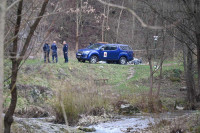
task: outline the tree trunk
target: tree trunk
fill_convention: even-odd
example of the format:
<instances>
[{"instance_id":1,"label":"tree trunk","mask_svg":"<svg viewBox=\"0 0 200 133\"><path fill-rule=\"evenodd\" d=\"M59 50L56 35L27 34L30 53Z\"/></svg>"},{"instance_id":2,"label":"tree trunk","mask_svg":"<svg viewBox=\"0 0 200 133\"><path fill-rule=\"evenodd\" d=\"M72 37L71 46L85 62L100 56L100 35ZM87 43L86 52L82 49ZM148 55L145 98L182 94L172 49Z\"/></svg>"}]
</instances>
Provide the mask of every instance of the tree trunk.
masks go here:
<instances>
[{"instance_id":1,"label":"tree trunk","mask_svg":"<svg viewBox=\"0 0 200 133\"><path fill-rule=\"evenodd\" d=\"M104 5L104 13L102 25L102 37L101 41L104 42L104 37L105 25L105 15L106 9L106 5Z\"/></svg>"},{"instance_id":2,"label":"tree trunk","mask_svg":"<svg viewBox=\"0 0 200 133\"><path fill-rule=\"evenodd\" d=\"M173 37L173 59L175 62L175 53L176 43L176 39L177 38ZM174 27L174 37L176 34L176 30L175 32L176 29Z\"/></svg>"},{"instance_id":3,"label":"tree trunk","mask_svg":"<svg viewBox=\"0 0 200 133\"><path fill-rule=\"evenodd\" d=\"M186 69L187 67L186 74L186 78L187 92L187 96L189 103L189 109L193 109L195 105L195 93L196 95L195 90L195 86L193 72L194 74L193 65L193 59L191 50L188 49L187 52L187 62Z\"/></svg>"},{"instance_id":4,"label":"tree trunk","mask_svg":"<svg viewBox=\"0 0 200 133\"><path fill-rule=\"evenodd\" d=\"M118 38L119 30L120 26L121 16L123 12L123 9L121 9L118 20L118 24L116 34L116 43L118 43ZM124 4L124 0L123 0L122 5L123 7Z\"/></svg>"},{"instance_id":5,"label":"tree trunk","mask_svg":"<svg viewBox=\"0 0 200 133\"><path fill-rule=\"evenodd\" d=\"M148 59L150 68L150 84L149 97L152 97L152 93L153 85L153 70L152 63L151 59Z\"/></svg>"},{"instance_id":6,"label":"tree trunk","mask_svg":"<svg viewBox=\"0 0 200 133\"><path fill-rule=\"evenodd\" d=\"M79 6L78 0L77 0L76 13L76 49L75 47L76 51L78 51L79 39L79 14L78 10Z\"/></svg>"},{"instance_id":7,"label":"tree trunk","mask_svg":"<svg viewBox=\"0 0 200 133\"><path fill-rule=\"evenodd\" d=\"M133 19L132 17L133 22L131 23L133 23L132 26L132 40L134 40L134 37L135 33L134 35L135 31L135 26L136 28L135 23L135 17L136 16L132 15ZM136 4L136 0L132 0L133 8L133 10L135 10Z\"/></svg>"},{"instance_id":8,"label":"tree trunk","mask_svg":"<svg viewBox=\"0 0 200 133\"><path fill-rule=\"evenodd\" d=\"M3 131L3 122L2 118L3 108L2 104L3 106L3 95L4 79L4 38L5 26L5 22L6 6L6 0L0 0L0 4L1 2L0 7L0 46L1 44L0 53L0 131Z\"/></svg>"},{"instance_id":9,"label":"tree trunk","mask_svg":"<svg viewBox=\"0 0 200 133\"><path fill-rule=\"evenodd\" d=\"M107 29L109 26L109 16L110 10L110 6L108 4L107 9L107 14L106 27ZM108 35L107 37L108 33L108 29L105 34L105 41L109 40L108 39ZM110 3L110 0L107 2Z\"/></svg>"},{"instance_id":10,"label":"tree trunk","mask_svg":"<svg viewBox=\"0 0 200 133\"><path fill-rule=\"evenodd\" d=\"M198 71L198 87L197 92L199 93L197 93L200 97L200 34L198 34L196 35L197 41L197 46L196 44L197 48L197 66L198 68L197 67Z\"/></svg>"},{"instance_id":11,"label":"tree trunk","mask_svg":"<svg viewBox=\"0 0 200 133\"><path fill-rule=\"evenodd\" d=\"M13 115L16 107L17 101L17 90L16 86L17 76L18 68L19 64L15 61L12 61L12 74L10 87L11 95L11 102L7 112L6 113L4 119L4 124L5 130L4 128L4 133L10 133L11 127L12 122L13 124Z\"/></svg>"},{"instance_id":12,"label":"tree trunk","mask_svg":"<svg viewBox=\"0 0 200 133\"><path fill-rule=\"evenodd\" d=\"M10 85L11 97L11 102L7 112L6 113L4 119L4 133L10 133L11 127L12 122L13 124L13 116L17 102L17 92L16 85L17 75L19 63L17 63L17 56L16 58L18 46L17 44L18 42L18 35L20 28L22 15L21 17L22 12L23 2L23 1L24 0L20 1L18 6L17 13L17 18L15 28L15 34L13 35L17 37L13 40L13 46L12 50L10 54L11 56L12 66L11 81Z\"/></svg>"},{"instance_id":13,"label":"tree trunk","mask_svg":"<svg viewBox=\"0 0 200 133\"><path fill-rule=\"evenodd\" d=\"M154 78L153 74L154 74L153 70L152 61L152 55L149 49L150 46L148 44L148 40L149 32L147 35L146 42L146 46L147 44L146 49L146 51L149 64L150 70L150 76L149 74L150 77L149 78L150 88L148 96L149 100L148 98L148 104L150 112L154 112L153 101L153 82Z\"/></svg>"},{"instance_id":14,"label":"tree trunk","mask_svg":"<svg viewBox=\"0 0 200 133\"><path fill-rule=\"evenodd\" d=\"M162 68L163 63L163 59L162 57L160 64L160 70L159 79L157 91L156 97L159 98L161 85L162 81L163 73L162 75L162 70L163 66Z\"/></svg>"}]
</instances>

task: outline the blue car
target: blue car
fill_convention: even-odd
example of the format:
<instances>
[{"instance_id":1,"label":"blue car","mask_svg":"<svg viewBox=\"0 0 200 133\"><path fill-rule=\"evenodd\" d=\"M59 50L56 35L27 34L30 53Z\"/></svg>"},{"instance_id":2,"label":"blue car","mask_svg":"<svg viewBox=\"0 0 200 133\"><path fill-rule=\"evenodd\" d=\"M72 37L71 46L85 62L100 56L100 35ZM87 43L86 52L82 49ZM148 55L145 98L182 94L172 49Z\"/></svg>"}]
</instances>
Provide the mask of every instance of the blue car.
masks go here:
<instances>
[{"instance_id":1,"label":"blue car","mask_svg":"<svg viewBox=\"0 0 200 133\"><path fill-rule=\"evenodd\" d=\"M94 64L98 62L99 61L116 62L118 62L120 64L127 64L127 62L133 60L133 52L132 48L127 45L121 44L111 44L99 43L95 43L97 44L93 44L84 49L80 49L76 54L76 58L81 62L89 61L89 62Z\"/></svg>"}]
</instances>

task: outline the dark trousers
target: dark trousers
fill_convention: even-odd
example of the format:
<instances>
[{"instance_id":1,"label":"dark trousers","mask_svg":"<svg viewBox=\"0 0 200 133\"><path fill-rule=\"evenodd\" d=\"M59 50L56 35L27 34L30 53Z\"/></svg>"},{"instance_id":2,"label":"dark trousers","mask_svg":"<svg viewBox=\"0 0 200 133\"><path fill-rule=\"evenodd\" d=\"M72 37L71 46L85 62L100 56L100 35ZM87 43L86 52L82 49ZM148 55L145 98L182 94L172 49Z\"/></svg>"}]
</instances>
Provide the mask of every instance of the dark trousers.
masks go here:
<instances>
[{"instance_id":1,"label":"dark trousers","mask_svg":"<svg viewBox=\"0 0 200 133\"><path fill-rule=\"evenodd\" d=\"M69 62L68 61L68 55L69 54L65 53L64 54L65 63Z\"/></svg>"},{"instance_id":2,"label":"dark trousers","mask_svg":"<svg viewBox=\"0 0 200 133\"><path fill-rule=\"evenodd\" d=\"M53 52L52 55L52 60L54 64L54 57L55 59L57 64L58 61L57 52Z\"/></svg>"},{"instance_id":3,"label":"dark trousers","mask_svg":"<svg viewBox=\"0 0 200 133\"><path fill-rule=\"evenodd\" d=\"M48 52L44 52L44 60L45 64L47 60L49 64L50 63L49 56L49 52L47 51Z\"/></svg>"}]
</instances>

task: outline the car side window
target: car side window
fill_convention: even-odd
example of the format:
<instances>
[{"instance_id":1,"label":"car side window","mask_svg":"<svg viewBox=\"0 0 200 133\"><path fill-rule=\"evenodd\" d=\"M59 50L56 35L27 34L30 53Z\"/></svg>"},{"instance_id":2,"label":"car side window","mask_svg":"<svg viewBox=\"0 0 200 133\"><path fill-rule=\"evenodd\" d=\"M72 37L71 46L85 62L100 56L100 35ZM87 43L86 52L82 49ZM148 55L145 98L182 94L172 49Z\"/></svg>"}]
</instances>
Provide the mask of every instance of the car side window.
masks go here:
<instances>
[{"instance_id":1,"label":"car side window","mask_svg":"<svg viewBox=\"0 0 200 133\"><path fill-rule=\"evenodd\" d=\"M128 46L120 46L120 49L123 50L130 50L128 51L132 50L132 48Z\"/></svg>"},{"instance_id":2,"label":"car side window","mask_svg":"<svg viewBox=\"0 0 200 133\"><path fill-rule=\"evenodd\" d=\"M124 46L120 46L121 51L122 50L126 50L126 47Z\"/></svg>"},{"instance_id":3,"label":"car side window","mask_svg":"<svg viewBox=\"0 0 200 133\"><path fill-rule=\"evenodd\" d=\"M106 46L105 45L104 50L110 50L110 46Z\"/></svg>"},{"instance_id":4,"label":"car side window","mask_svg":"<svg viewBox=\"0 0 200 133\"><path fill-rule=\"evenodd\" d=\"M117 50L117 46L114 46L114 45L110 47L110 50Z\"/></svg>"}]
</instances>

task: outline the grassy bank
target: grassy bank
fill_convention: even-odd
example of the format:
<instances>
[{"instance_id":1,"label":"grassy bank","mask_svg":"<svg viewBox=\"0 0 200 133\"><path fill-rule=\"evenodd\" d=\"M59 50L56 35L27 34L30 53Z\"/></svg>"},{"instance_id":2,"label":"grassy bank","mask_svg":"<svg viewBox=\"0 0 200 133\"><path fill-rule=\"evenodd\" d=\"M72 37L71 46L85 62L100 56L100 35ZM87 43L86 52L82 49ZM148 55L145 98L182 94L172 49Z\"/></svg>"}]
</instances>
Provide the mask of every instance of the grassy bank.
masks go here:
<instances>
[{"instance_id":1,"label":"grassy bank","mask_svg":"<svg viewBox=\"0 0 200 133\"><path fill-rule=\"evenodd\" d=\"M72 123L75 123L81 114L85 114L90 113L90 111L96 108L103 108L107 111L113 111L113 106L116 102L120 100L124 100L134 104L140 104L141 100L145 102L144 98L149 89L148 85L149 69L149 65L130 65L108 64L97 64L81 63L74 59L69 60L69 63L65 64L63 59L59 59L59 63L45 63L37 58L33 60L27 60L21 68L19 74L17 84L19 85L34 86L38 87L39 86L50 88L53 92L54 95L50 98L46 97L39 106L48 105L55 109L55 114L58 118L59 123L60 122L64 121L63 117L62 106L60 105L64 105L64 109L68 117ZM167 72L174 69L178 69L183 70L183 66L179 64L172 62L166 62L162 70ZM22 95L18 97L22 101L18 103L18 107L25 108L21 104L26 102L26 107L34 103L29 103ZM162 89L169 89L172 85L177 86L182 84L176 82L172 83L170 81L171 86L167 85L163 85ZM4 95L6 95L6 101L9 101L10 97L8 91L5 91ZM9 65L5 67L6 71L6 75L9 75ZM9 102L5 102L5 107L7 106ZM104 83L104 79L106 79L107 83ZM101 83L96 83L95 80L96 80ZM158 73L154 74L158 76ZM8 80L7 84L10 82Z\"/></svg>"}]
</instances>

